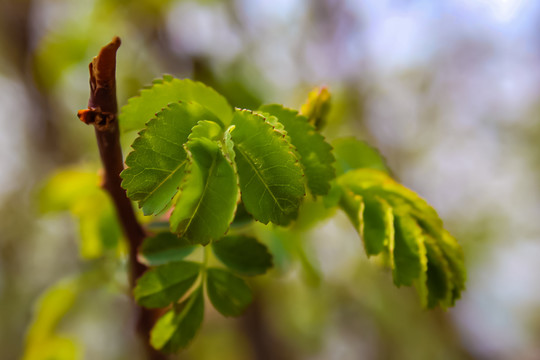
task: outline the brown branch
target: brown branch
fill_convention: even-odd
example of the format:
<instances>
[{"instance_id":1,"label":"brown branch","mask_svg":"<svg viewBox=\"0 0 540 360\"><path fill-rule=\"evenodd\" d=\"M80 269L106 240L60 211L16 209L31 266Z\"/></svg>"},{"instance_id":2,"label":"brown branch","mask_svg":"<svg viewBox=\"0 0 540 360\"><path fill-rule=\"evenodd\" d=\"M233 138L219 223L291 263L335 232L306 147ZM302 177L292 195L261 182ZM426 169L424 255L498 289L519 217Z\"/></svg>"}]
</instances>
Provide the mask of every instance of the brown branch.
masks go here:
<instances>
[{"instance_id":1,"label":"brown branch","mask_svg":"<svg viewBox=\"0 0 540 360\"><path fill-rule=\"evenodd\" d=\"M121 225L130 245L129 258L129 273L131 289L135 286L135 282L147 268L137 260L137 250L146 236L144 230L137 220L130 201L127 197L125 191L121 186L120 172L124 169L124 165L119 136L119 130L117 114L116 79L115 73L116 63L116 53L121 43L120 38L116 36L110 43L102 48L100 52L89 65L90 75L90 94L88 109L78 111L78 116L84 123L94 125L97 142L104 171L102 187L108 192L114 203ZM152 311L135 306L137 313L137 332L142 338L148 354L148 358L153 360L166 359L164 355L153 349L149 344L149 334L155 318Z\"/></svg>"}]
</instances>

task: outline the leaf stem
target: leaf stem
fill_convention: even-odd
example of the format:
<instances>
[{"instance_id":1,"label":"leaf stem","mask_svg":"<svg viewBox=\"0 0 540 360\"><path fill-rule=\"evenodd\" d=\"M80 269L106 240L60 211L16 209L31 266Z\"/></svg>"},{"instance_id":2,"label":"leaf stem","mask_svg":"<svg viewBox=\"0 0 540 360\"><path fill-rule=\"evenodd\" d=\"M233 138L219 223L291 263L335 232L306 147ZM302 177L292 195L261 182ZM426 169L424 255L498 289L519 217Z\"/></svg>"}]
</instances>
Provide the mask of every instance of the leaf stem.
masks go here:
<instances>
[{"instance_id":1,"label":"leaf stem","mask_svg":"<svg viewBox=\"0 0 540 360\"><path fill-rule=\"evenodd\" d=\"M129 277L131 288L133 288L137 279L146 270L145 266L137 261L137 250L146 236L145 232L136 218L130 201L127 197L125 191L121 186L120 172L125 168L121 148L117 112L116 83L116 53L121 44L120 37L114 37L112 41L101 49L99 53L89 65L90 77L90 96L87 109L78 111L78 116L84 123L94 125L97 142L104 171L102 187L106 190L113 200L119 220L130 245L129 254ZM148 359L155 360L167 359L164 355L153 349L149 344L149 334L155 319L154 313L149 310L140 308L133 303L138 312L137 331L143 339L146 348Z\"/></svg>"},{"instance_id":2,"label":"leaf stem","mask_svg":"<svg viewBox=\"0 0 540 360\"><path fill-rule=\"evenodd\" d=\"M205 286L204 285L206 281L207 275L208 262L210 255L210 244L204 246L203 259L201 274L201 286Z\"/></svg>"}]
</instances>

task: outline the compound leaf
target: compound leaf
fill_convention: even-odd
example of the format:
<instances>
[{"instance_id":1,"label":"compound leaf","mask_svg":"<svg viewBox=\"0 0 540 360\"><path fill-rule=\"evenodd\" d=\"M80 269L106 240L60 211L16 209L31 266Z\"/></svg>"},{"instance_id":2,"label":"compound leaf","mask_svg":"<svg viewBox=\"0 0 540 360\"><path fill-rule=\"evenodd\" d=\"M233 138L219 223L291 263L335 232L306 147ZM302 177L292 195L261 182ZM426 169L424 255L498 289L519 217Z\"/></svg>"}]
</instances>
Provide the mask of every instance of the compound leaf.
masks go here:
<instances>
[{"instance_id":1,"label":"compound leaf","mask_svg":"<svg viewBox=\"0 0 540 360\"><path fill-rule=\"evenodd\" d=\"M231 270L241 275L250 276L263 274L272 267L272 257L265 245L257 241L255 238L241 235L227 236L212 244L212 248L217 258Z\"/></svg>"},{"instance_id":2,"label":"compound leaf","mask_svg":"<svg viewBox=\"0 0 540 360\"><path fill-rule=\"evenodd\" d=\"M166 76L161 80L155 81L151 87L142 90L139 96L132 97L125 106L121 108L119 116L120 127L123 132L142 129L148 121L154 117L156 113L160 111L170 103L183 102L195 102L204 107L218 119L224 125L228 125L232 117L232 108L224 97L211 88L199 82L195 82L188 79L177 79L170 76Z\"/></svg>"},{"instance_id":3,"label":"compound leaf","mask_svg":"<svg viewBox=\"0 0 540 360\"><path fill-rule=\"evenodd\" d=\"M186 149L189 153L190 167L174 210L170 218L171 230L191 242L205 245L214 239L219 239L224 235L233 219L238 199L238 193L237 178L232 165L224 156L218 143L207 138L190 136L190 140L186 145ZM194 135L202 131L195 128L210 126L207 122L194 127Z\"/></svg>"},{"instance_id":4,"label":"compound leaf","mask_svg":"<svg viewBox=\"0 0 540 360\"><path fill-rule=\"evenodd\" d=\"M466 275L462 250L458 243L445 229L435 210L415 193L396 182L385 172L368 168L351 170L338 178L336 183L341 197L339 203L363 238L367 255L374 255L384 251L390 255L390 263L393 269L394 284L399 285L416 285L423 304L430 308L437 306L445 307L452 306L459 297L465 286Z\"/></svg>"},{"instance_id":5,"label":"compound leaf","mask_svg":"<svg viewBox=\"0 0 540 360\"><path fill-rule=\"evenodd\" d=\"M244 280L234 275L228 271L215 268L209 268L207 271L207 281L206 283L208 296L213 305L219 312L225 316L240 316L242 313L252 301L253 297L250 289L247 285Z\"/></svg>"},{"instance_id":6,"label":"compound leaf","mask_svg":"<svg viewBox=\"0 0 540 360\"><path fill-rule=\"evenodd\" d=\"M168 353L173 353L183 348L187 347L201 326L204 316L204 300L202 286L191 294L185 301L178 305L176 305L159 319L151 331L150 338L151 345L156 349Z\"/></svg>"},{"instance_id":7,"label":"compound leaf","mask_svg":"<svg viewBox=\"0 0 540 360\"><path fill-rule=\"evenodd\" d=\"M257 220L266 224L270 221L279 225L286 225L297 216L299 206L304 196L303 175L292 147L285 138L286 134L274 128L264 117L246 110L239 110L234 113L232 123L235 127L231 133L231 137L234 144L235 160L239 178L242 199L246 209Z\"/></svg>"},{"instance_id":8,"label":"compound leaf","mask_svg":"<svg viewBox=\"0 0 540 360\"><path fill-rule=\"evenodd\" d=\"M335 176L335 171L332 164L335 160L332 151L332 147L327 143L322 135L318 133L313 125L309 123L305 116L299 115L297 111L285 108L280 105L274 104L262 106L260 110L276 117L282 125L290 138L291 143L295 146L300 158L307 180L307 184L311 192L315 195L326 195L330 188L330 182Z\"/></svg>"},{"instance_id":9,"label":"compound leaf","mask_svg":"<svg viewBox=\"0 0 540 360\"><path fill-rule=\"evenodd\" d=\"M139 255L145 264L152 266L160 265L181 260L190 254L194 249L196 248L185 239L180 238L176 235L169 232L163 232L151 237L146 238L140 248Z\"/></svg>"},{"instance_id":10,"label":"compound leaf","mask_svg":"<svg viewBox=\"0 0 540 360\"><path fill-rule=\"evenodd\" d=\"M188 163L187 156L183 146L192 130L199 120L217 120L217 118L205 108L196 103L181 102L171 104L147 124L147 128L141 132L139 137L132 144L134 151L129 154L126 160L127 169L121 173L123 187L127 190L127 194L130 199L138 202L145 215L157 214L168 208L181 183Z\"/></svg>"},{"instance_id":11,"label":"compound leaf","mask_svg":"<svg viewBox=\"0 0 540 360\"><path fill-rule=\"evenodd\" d=\"M134 292L135 299L139 305L149 308L158 308L167 306L172 303L178 301L191 287L197 278L200 270L200 265L193 262L182 261L167 264L159 266L144 273L138 280Z\"/></svg>"}]
</instances>

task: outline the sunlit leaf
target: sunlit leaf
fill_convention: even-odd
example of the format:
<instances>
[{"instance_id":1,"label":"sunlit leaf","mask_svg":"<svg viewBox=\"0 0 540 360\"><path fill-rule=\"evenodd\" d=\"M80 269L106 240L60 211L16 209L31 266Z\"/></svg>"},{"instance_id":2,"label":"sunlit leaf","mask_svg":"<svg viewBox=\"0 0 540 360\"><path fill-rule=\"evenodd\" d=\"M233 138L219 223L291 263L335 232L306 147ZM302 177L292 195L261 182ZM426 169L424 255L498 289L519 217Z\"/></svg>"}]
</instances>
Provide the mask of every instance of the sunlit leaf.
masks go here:
<instances>
[{"instance_id":1,"label":"sunlit leaf","mask_svg":"<svg viewBox=\"0 0 540 360\"><path fill-rule=\"evenodd\" d=\"M132 145L134 151L129 154L126 160L127 169L122 172L122 186L127 190L127 194L130 199L138 202L145 215L156 214L161 212L169 207L172 199L177 192L183 178L188 161L186 152L183 146L192 130L199 120L218 120L207 109L196 103L181 102L171 104L147 124L147 128L141 132L139 136Z\"/></svg>"},{"instance_id":2,"label":"sunlit leaf","mask_svg":"<svg viewBox=\"0 0 540 360\"><path fill-rule=\"evenodd\" d=\"M367 254L374 255L384 251L390 255L390 263L393 269L394 281L396 285L416 285L423 304L429 307L439 306L444 307L452 306L459 297L465 286L465 272L463 254L461 248L454 238L443 228L443 224L435 210L415 193L396 182L385 172L372 169L354 169L337 178L337 186L341 188L340 206L347 214L364 240Z\"/></svg>"},{"instance_id":3,"label":"sunlit leaf","mask_svg":"<svg viewBox=\"0 0 540 360\"><path fill-rule=\"evenodd\" d=\"M330 109L331 96L330 93L326 87L317 87L312 90L308 95L307 101L302 105L301 110L301 114L307 117L310 123L314 125L316 129L320 129L326 125L327 120L327 116Z\"/></svg>"},{"instance_id":4,"label":"sunlit leaf","mask_svg":"<svg viewBox=\"0 0 540 360\"><path fill-rule=\"evenodd\" d=\"M139 305L149 308L157 308L164 307L179 300L191 287L199 275L200 265L194 262L180 261L159 266L146 272L137 280L137 284L134 290L134 297Z\"/></svg>"},{"instance_id":5,"label":"sunlit leaf","mask_svg":"<svg viewBox=\"0 0 540 360\"><path fill-rule=\"evenodd\" d=\"M67 360L78 359L81 355L80 345L73 339L56 334L56 329L60 321L67 312L72 308L79 293L78 278L72 278L63 280L51 287L41 296L36 305L34 311L33 319L26 336L25 349L23 360L46 360L50 359Z\"/></svg>"},{"instance_id":6,"label":"sunlit leaf","mask_svg":"<svg viewBox=\"0 0 540 360\"><path fill-rule=\"evenodd\" d=\"M285 140L283 132L275 131L262 115L253 114L249 111L243 110L235 112L232 123L236 127L231 133L236 159L236 163L240 184L242 199L246 209L257 220L266 224L270 221L276 224L285 225L295 218L300 204L304 195L302 172L290 144Z\"/></svg>"},{"instance_id":7,"label":"sunlit leaf","mask_svg":"<svg viewBox=\"0 0 540 360\"><path fill-rule=\"evenodd\" d=\"M195 336L201 326L204 316L204 300L202 286L195 291L182 303L174 306L157 321L150 334L150 342L153 347L166 353L172 353L186 347Z\"/></svg>"},{"instance_id":8,"label":"sunlit leaf","mask_svg":"<svg viewBox=\"0 0 540 360\"><path fill-rule=\"evenodd\" d=\"M414 280L421 278L423 274L427 270L426 265L427 261L423 235L421 229L414 219L407 215L399 216L394 216L394 250L393 254L394 258L393 278L396 285L412 285Z\"/></svg>"},{"instance_id":9,"label":"sunlit leaf","mask_svg":"<svg viewBox=\"0 0 540 360\"><path fill-rule=\"evenodd\" d=\"M225 316L240 316L243 312L252 301L253 297L250 289L247 285L244 280L225 270L214 268L207 269L207 290L208 296L213 305L219 312Z\"/></svg>"},{"instance_id":10,"label":"sunlit leaf","mask_svg":"<svg viewBox=\"0 0 540 360\"><path fill-rule=\"evenodd\" d=\"M266 246L256 240L255 238L241 235L227 236L212 244L212 248L218 259L226 265L231 270L242 275L251 276L263 274L272 266L272 258Z\"/></svg>"},{"instance_id":11,"label":"sunlit leaf","mask_svg":"<svg viewBox=\"0 0 540 360\"><path fill-rule=\"evenodd\" d=\"M200 120L215 120L225 126L229 124L232 117L232 109L225 98L209 87L201 83L186 79L181 80L173 78L169 76L165 76L162 81L157 81L150 87L141 91L140 95L132 98L127 102L129 103L120 109L119 120L122 131L139 130L144 128L145 124L170 103L185 102L197 102L213 115L213 117Z\"/></svg>"},{"instance_id":12,"label":"sunlit leaf","mask_svg":"<svg viewBox=\"0 0 540 360\"><path fill-rule=\"evenodd\" d=\"M96 172L85 171L80 169L64 169L52 175L39 193L39 205L42 212L47 213L53 212L68 211L77 218L79 226L80 242L79 248L81 257L87 259L94 259L102 256L107 249L116 249L122 234L116 215L115 210L109 196L99 187L99 178Z\"/></svg>"},{"instance_id":13,"label":"sunlit leaf","mask_svg":"<svg viewBox=\"0 0 540 360\"><path fill-rule=\"evenodd\" d=\"M314 126L309 123L307 118L298 114L295 110L287 109L280 105L273 104L260 107L260 111L267 113L276 117L280 123L284 125L284 128L290 138L291 143L295 146L300 156L300 161L303 167L307 182L309 188L314 195L326 195L330 188L330 182L335 176L335 171L332 165L335 159L332 153L332 147L327 143L322 135L317 132Z\"/></svg>"},{"instance_id":14,"label":"sunlit leaf","mask_svg":"<svg viewBox=\"0 0 540 360\"><path fill-rule=\"evenodd\" d=\"M189 243L186 239L180 238L176 235L168 232L164 232L145 239L139 250L139 254L143 261L148 265L154 266L179 261L189 255L196 247Z\"/></svg>"},{"instance_id":15,"label":"sunlit leaf","mask_svg":"<svg viewBox=\"0 0 540 360\"><path fill-rule=\"evenodd\" d=\"M383 198L366 196L363 199L364 206L362 214L363 227L361 232L363 239L367 256L376 255L382 252L391 246L390 243L394 241L394 215L391 207Z\"/></svg>"}]
</instances>

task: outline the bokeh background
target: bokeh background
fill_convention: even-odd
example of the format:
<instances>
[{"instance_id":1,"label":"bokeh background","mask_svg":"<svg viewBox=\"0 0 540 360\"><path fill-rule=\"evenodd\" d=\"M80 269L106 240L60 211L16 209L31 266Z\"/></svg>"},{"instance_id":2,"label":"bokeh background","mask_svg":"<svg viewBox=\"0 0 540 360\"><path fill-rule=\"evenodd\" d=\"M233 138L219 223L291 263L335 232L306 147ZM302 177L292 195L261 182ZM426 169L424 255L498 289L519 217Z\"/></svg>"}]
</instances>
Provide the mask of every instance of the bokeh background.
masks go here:
<instances>
[{"instance_id":1,"label":"bokeh background","mask_svg":"<svg viewBox=\"0 0 540 360\"><path fill-rule=\"evenodd\" d=\"M251 108L273 101L298 109L313 86L327 85L332 94L333 105L325 135L330 139L352 134L381 149L396 177L430 202L465 249L468 274L467 292L452 310L423 311L413 289L394 287L389 273L365 257L360 240L341 212L290 242L303 244L301 255L278 262L281 268L254 283L258 300L243 319L230 320L208 310L202 332L182 359L540 359L540 59L540 2L532 0L210 0L202 1L186 0L0 0L0 346L0 359L19 359L25 351L25 333L32 320L37 299L50 286L91 270L88 289L52 329L70 338L69 349L57 359L68 359L73 352L86 359L143 359L131 332L132 323L127 296L120 291L124 276L116 256L82 256L78 219L68 212L42 214L38 195L49 177L62 168L84 168L96 174L99 164L93 131L76 119L76 110L86 107L88 96L88 61L116 34L124 40L118 56L118 93L120 106L145 85L165 73L204 81L226 95L234 106ZM266 344L266 354L256 345L257 339Z\"/></svg>"}]
</instances>

